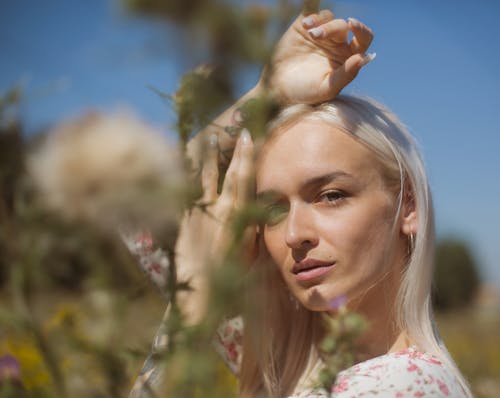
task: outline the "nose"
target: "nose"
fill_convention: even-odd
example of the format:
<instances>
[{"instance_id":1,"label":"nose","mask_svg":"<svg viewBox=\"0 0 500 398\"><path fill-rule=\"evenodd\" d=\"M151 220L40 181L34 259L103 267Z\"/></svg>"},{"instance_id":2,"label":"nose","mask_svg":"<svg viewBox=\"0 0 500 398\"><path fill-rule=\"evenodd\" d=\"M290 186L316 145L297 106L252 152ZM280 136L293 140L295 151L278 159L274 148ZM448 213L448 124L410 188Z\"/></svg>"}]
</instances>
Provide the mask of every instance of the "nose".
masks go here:
<instances>
[{"instance_id":1,"label":"nose","mask_svg":"<svg viewBox=\"0 0 500 398\"><path fill-rule=\"evenodd\" d=\"M308 249L317 246L319 241L311 214L308 213L306 204L291 204L287 219L285 240L287 245L292 249Z\"/></svg>"}]
</instances>

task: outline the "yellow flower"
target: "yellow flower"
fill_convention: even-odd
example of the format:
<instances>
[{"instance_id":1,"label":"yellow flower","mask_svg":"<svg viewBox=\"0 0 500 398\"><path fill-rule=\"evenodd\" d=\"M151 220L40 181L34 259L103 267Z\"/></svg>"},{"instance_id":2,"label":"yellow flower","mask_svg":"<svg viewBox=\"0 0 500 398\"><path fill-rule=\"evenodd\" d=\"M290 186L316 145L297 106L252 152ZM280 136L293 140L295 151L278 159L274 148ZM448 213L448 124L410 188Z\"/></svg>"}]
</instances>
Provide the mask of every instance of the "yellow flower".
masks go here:
<instances>
[{"instance_id":1,"label":"yellow flower","mask_svg":"<svg viewBox=\"0 0 500 398\"><path fill-rule=\"evenodd\" d=\"M51 380L42 358L35 346L28 339L19 339L9 338L0 345L0 353L4 354L9 354L15 357L19 362L21 370L21 381L27 389L32 390L44 389L50 386Z\"/></svg>"}]
</instances>

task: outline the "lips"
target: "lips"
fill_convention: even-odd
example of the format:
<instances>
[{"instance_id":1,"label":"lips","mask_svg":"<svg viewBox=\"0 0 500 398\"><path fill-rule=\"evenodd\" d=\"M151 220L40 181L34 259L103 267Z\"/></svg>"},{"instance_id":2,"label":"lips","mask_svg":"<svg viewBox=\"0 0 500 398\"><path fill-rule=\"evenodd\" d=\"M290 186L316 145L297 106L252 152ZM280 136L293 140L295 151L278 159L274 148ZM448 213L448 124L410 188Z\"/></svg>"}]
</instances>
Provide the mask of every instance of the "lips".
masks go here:
<instances>
[{"instance_id":1,"label":"lips","mask_svg":"<svg viewBox=\"0 0 500 398\"><path fill-rule=\"evenodd\" d=\"M292 269L292 273L294 274L297 281L301 282L310 281L321 277L334 268L336 262L327 262L319 260L313 259L306 259L295 263Z\"/></svg>"}]
</instances>

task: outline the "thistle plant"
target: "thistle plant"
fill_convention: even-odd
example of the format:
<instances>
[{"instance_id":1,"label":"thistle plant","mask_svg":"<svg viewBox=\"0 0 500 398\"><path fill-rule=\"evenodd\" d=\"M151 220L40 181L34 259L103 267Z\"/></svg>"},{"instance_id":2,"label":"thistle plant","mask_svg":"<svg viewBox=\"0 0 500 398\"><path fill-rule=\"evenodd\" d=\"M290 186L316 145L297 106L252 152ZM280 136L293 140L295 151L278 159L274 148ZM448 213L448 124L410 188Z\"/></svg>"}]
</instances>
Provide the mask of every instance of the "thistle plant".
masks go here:
<instances>
[{"instance_id":1,"label":"thistle plant","mask_svg":"<svg viewBox=\"0 0 500 398\"><path fill-rule=\"evenodd\" d=\"M226 255L215 264L211 273L207 316L196 326L187 324L177 304L178 295L191 288L190 281L178 280L174 249L180 220L186 210L207 210L197 199L200 193L199 183L189 178L189 167L183 153L188 141L234 99L234 77L241 64L268 62L277 25L286 21L296 10L284 1L275 9L261 5L244 7L231 2L134 0L129 3L130 9L176 22L187 31L200 33L207 46L207 61L181 78L176 93L162 93L176 113L177 143L168 142L164 135L129 113L102 114L92 113L58 125L42 136L27 138L22 133L21 123L12 123L11 112L24 97L17 87L0 97L0 283L2 302L0 309L0 396L58 397L118 397L127 395L142 361L148 354L152 330L129 314L132 304L145 300L148 283L119 234L134 229L150 231L157 245L165 251L168 261L159 265L153 261L139 266L160 266L164 283L158 306L163 306L162 298L168 300L169 312L163 323L168 338L163 348L153 354L165 373L164 392L172 397L217 397L235 394L235 387L210 344L216 329L223 317L241 312L243 306L241 294L246 275L240 263L245 231L250 224L263 222L265 215L255 204L244 207L232 220L233 239ZM265 95L241 106L242 123L255 137L263 134L265 125L278 109L271 96ZM337 339L334 348L325 339L323 354L331 379L336 373L337 354L347 357L348 347L343 339L346 331L352 332L351 318L339 311L340 316L331 326ZM148 303L139 312L144 318Z\"/></svg>"},{"instance_id":2,"label":"thistle plant","mask_svg":"<svg viewBox=\"0 0 500 398\"><path fill-rule=\"evenodd\" d=\"M357 340L368 327L367 321L359 314L348 309L346 305L346 297L340 297L332 302L333 314L324 314L323 318L325 330L325 336L320 343L318 349L320 357L324 364L318 376L318 385L327 391L331 391L340 372L352 366L356 362L358 349L357 344Z\"/></svg>"}]
</instances>

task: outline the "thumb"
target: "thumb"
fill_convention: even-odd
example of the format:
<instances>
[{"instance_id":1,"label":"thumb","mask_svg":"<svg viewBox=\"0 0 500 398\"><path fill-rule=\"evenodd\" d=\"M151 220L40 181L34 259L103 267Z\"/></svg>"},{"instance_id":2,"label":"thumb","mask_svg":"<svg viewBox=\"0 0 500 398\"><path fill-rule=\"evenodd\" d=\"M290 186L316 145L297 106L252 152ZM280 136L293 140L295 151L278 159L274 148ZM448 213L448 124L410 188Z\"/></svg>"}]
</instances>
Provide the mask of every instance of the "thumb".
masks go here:
<instances>
[{"instance_id":1,"label":"thumb","mask_svg":"<svg viewBox=\"0 0 500 398\"><path fill-rule=\"evenodd\" d=\"M362 67L366 65L370 62L376 57L376 53L365 54L355 54L348 58L341 67L336 70L330 77L330 87L333 95L335 96L339 94L341 90L351 82L357 75Z\"/></svg>"}]
</instances>

